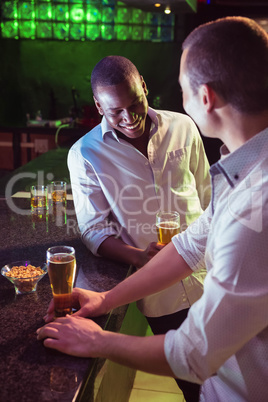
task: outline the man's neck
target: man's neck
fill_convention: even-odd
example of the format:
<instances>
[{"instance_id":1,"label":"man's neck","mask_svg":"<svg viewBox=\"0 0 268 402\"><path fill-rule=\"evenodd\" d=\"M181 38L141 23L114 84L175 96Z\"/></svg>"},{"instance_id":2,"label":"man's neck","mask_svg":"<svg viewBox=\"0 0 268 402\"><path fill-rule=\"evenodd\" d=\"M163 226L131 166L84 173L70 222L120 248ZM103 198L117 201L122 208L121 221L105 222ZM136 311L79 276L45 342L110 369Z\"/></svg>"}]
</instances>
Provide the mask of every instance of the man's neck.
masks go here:
<instances>
[{"instance_id":1,"label":"man's neck","mask_svg":"<svg viewBox=\"0 0 268 402\"><path fill-rule=\"evenodd\" d=\"M147 148L149 139L150 130L151 124L151 120L149 116L147 115L144 133L138 138L136 138L132 139L117 131L117 133L118 137L126 141L132 145L137 149L147 158L148 158Z\"/></svg>"},{"instance_id":2,"label":"man's neck","mask_svg":"<svg viewBox=\"0 0 268 402\"><path fill-rule=\"evenodd\" d=\"M264 112L256 114L250 114L252 115L238 113L230 119L230 125L227 124L227 128L224 132L221 139L226 145L230 152L234 151L241 146L250 139L268 127L268 110L264 111Z\"/></svg>"}]
</instances>

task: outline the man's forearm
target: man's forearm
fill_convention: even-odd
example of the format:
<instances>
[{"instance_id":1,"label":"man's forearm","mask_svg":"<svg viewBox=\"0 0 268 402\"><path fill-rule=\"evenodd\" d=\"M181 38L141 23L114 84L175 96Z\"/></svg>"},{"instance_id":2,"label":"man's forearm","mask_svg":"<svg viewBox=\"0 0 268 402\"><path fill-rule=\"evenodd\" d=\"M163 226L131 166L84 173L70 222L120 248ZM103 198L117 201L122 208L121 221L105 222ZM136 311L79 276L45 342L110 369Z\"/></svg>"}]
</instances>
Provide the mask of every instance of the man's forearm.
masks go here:
<instances>
[{"instance_id":1,"label":"man's forearm","mask_svg":"<svg viewBox=\"0 0 268 402\"><path fill-rule=\"evenodd\" d=\"M37 338L44 341L44 346L75 356L84 357L94 357L107 358L117 363L122 364L137 369L153 373L163 375L174 376L166 359L164 351L164 343L165 335L161 335L148 337L140 337L120 334L103 330L92 320L79 317L73 315L59 318L45 325L37 330Z\"/></svg>"},{"instance_id":2,"label":"man's forearm","mask_svg":"<svg viewBox=\"0 0 268 402\"><path fill-rule=\"evenodd\" d=\"M110 236L104 240L101 244L98 249L98 254L102 256L116 261L125 263L137 266L139 265L139 258L142 250L131 246L125 243L119 238L115 238L114 236Z\"/></svg>"},{"instance_id":3,"label":"man's forearm","mask_svg":"<svg viewBox=\"0 0 268 402\"><path fill-rule=\"evenodd\" d=\"M165 335L161 335L148 337L138 337L120 334L104 331L98 340L99 343L101 338L101 352L102 356L115 362L135 369L144 371L159 375L174 376L174 375L166 359L164 351L164 341Z\"/></svg>"},{"instance_id":4,"label":"man's forearm","mask_svg":"<svg viewBox=\"0 0 268 402\"><path fill-rule=\"evenodd\" d=\"M136 301L154 293L158 292L167 288L177 282L191 275L193 271L189 267L182 257L178 253L173 243L170 243L157 254L142 268L136 272L105 294L105 300L106 306L108 311L121 305Z\"/></svg>"}]
</instances>

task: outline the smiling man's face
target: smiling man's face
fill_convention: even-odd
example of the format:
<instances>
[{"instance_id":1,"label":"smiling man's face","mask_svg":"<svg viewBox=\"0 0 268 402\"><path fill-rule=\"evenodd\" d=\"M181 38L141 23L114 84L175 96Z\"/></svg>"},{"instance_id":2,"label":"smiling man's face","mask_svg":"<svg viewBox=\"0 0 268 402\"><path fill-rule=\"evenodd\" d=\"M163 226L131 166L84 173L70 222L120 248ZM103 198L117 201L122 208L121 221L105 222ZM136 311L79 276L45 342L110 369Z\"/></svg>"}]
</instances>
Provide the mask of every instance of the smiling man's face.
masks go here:
<instances>
[{"instance_id":1,"label":"smiling man's face","mask_svg":"<svg viewBox=\"0 0 268 402\"><path fill-rule=\"evenodd\" d=\"M105 116L108 122L113 128L131 139L138 138L144 133L146 118L148 110L147 91L146 85L141 76L133 76L119 84L111 86L99 87L95 95L94 100L99 113Z\"/></svg>"}]
</instances>

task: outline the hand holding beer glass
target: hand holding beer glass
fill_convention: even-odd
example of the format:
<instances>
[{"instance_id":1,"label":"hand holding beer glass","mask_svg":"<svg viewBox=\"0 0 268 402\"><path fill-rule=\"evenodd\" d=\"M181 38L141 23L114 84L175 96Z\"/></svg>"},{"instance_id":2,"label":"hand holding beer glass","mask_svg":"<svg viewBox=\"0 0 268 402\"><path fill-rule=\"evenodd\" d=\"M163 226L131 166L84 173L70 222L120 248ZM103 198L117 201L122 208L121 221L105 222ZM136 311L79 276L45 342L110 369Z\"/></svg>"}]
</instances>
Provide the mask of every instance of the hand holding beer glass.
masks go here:
<instances>
[{"instance_id":1,"label":"hand holding beer glass","mask_svg":"<svg viewBox=\"0 0 268 402\"><path fill-rule=\"evenodd\" d=\"M159 211L156 216L156 223L158 239L158 242L162 244L167 244L171 241L172 237L180 232L180 217L179 213L175 211L169 212L163 211Z\"/></svg>"},{"instance_id":2,"label":"hand holding beer glass","mask_svg":"<svg viewBox=\"0 0 268 402\"><path fill-rule=\"evenodd\" d=\"M55 318L64 316L67 314L72 314L72 293L73 287L76 271L76 264L75 251L73 247L67 246L55 246L47 249L47 264L49 277L53 295L54 305L54 312Z\"/></svg>"}]
</instances>

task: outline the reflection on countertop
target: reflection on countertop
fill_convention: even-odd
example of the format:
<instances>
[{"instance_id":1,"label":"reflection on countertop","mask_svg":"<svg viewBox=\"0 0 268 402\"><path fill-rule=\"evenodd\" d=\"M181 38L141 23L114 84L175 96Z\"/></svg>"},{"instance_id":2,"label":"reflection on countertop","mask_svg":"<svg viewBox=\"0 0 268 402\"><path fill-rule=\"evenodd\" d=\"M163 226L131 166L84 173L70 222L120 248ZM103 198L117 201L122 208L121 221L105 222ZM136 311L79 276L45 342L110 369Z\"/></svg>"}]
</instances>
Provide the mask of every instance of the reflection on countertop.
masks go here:
<instances>
[{"instance_id":1,"label":"reflection on countertop","mask_svg":"<svg viewBox=\"0 0 268 402\"><path fill-rule=\"evenodd\" d=\"M39 282L35 293L24 295L16 295L13 286L7 279L0 275L0 374L0 400L13 402L18 400L22 402L49 401L72 401L75 394L78 401L84 381L90 372L92 376L92 390L95 377L97 373L96 359L87 359L68 356L44 347L42 342L36 340L36 329L45 324L43 319L52 296L48 275L44 276ZM47 219L33 220L28 199L0 200L0 236L1 240L0 261L0 267L13 261L33 258L41 263L45 261L46 249L52 245L61 244L71 245L75 248L78 268L76 282L77 286L98 291L107 290L126 277L130 271L128 266L93 256L86 248L80 239L72 201L68 201L65 213L66 219L58 221L52 210L48 211ZM107 319L115 331L119 329L126 311L124 307L110 315L97 318L96 322L103 327L107 325ZM93 396L87 395L87 401L92 400Z\"/></svg>"}]
</instances>

